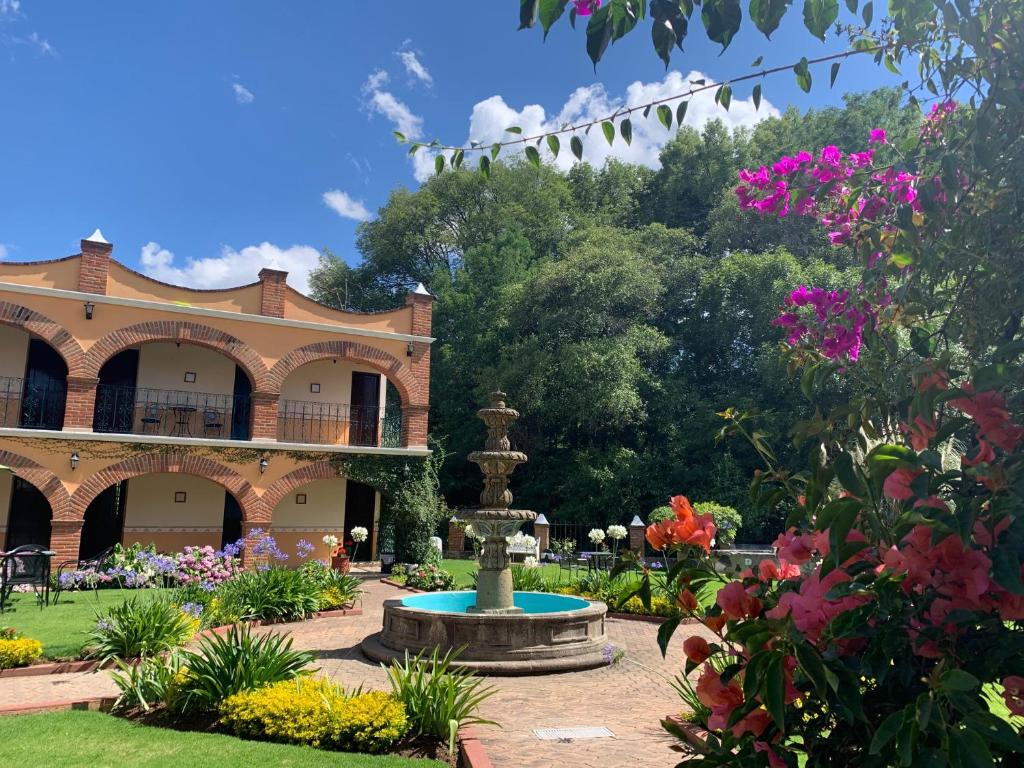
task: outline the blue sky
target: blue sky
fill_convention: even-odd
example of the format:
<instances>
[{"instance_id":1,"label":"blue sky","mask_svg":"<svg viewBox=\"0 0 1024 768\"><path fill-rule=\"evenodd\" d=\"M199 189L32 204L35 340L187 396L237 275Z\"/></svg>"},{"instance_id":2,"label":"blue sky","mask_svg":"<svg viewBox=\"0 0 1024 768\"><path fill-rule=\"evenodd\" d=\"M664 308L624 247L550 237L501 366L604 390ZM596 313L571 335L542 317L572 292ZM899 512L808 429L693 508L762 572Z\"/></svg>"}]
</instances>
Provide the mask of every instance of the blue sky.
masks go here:
<instances>
[{"instance_id":1,"label":"blue sky","mask_svg":"<svg viewBox=\"0 0 1024 768\"><path fill-rule=\"evenodd\" d=\"M803 30L797 6L769 43L749 23L724 54L696 28L667 74L651 48L648 25L611 47L595 74L585 53L583 33L561 22L544 44L539 30L517 32L518 2L510 0L366 3L346 2L55 2L0 0L0 256L13 261L53 258L78 252L78 240L99 226L115 248L114 257L155 277L209 288L251 281L264 264L291 270L291 284L301 290L322 246L356 264L355 231L359 220L373 215L395 186L416 187L425 173L391 137L396 125L427 139L494 141L510 123L537 128L685 89L693 71L718 81L745 73L759 54L770 67L843 49L841 40L820 43ZM816 82L809 95L801 92L788 72L765 81L761 114L747 101L750 85L737 86L727 121L745 125L792 104L801 109L840 102L841 93L895 83L897 79L866 59L845 62L834 90L828 89L828 65L811 70ZM633 145L611 153L654 166L666 133L652 117L648 126L635 123ZM688 110L688 122L700 123L718 114L708 94ZM609 151L591 139L587 157L600 164Z\"/></svg>"}]
</instances>

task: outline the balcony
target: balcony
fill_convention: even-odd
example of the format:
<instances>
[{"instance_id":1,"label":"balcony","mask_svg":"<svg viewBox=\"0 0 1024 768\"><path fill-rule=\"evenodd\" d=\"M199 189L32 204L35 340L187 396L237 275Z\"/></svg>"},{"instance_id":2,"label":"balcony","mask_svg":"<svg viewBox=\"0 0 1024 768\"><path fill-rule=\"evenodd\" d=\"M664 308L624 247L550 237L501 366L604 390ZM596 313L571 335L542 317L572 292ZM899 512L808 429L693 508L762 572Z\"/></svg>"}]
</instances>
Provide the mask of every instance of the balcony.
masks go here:
<instances>
[{"instance_id":1,"label":"balcony","mask_svg":"<svg viewBox=\"0 0 1024 768\"><path fill-rule=\"evenodd\" d=\"M221 394L100 384L97 387L93 428L94 432L216 439L248 440L250 436L251 406L250 397Z\"/></svg>"},{"instance_id":2,"label":"balcony","mask_svg":"<svg viewBox=\"0 0 1024 768\"><path fill-rule=\"evenodd\" d=\"M62 430L67 394L67 387L64 381L53 379L36 382L14 377L0 377L0 426L35 429Z\"/></svg>"},{"instance_id":3,"label":"balcony","mask_svg":"<svg viewBox=\"0 0 1024 768\"><path fill-rule=\"evenodd\" d=\"M278 429L277 438L279 442L392 448L401 446L401 409L394 405L389 405L386 409L375 406L354 406L349 404L291 400L280 400L278 408Z\"/></svg>"}]
</instances>

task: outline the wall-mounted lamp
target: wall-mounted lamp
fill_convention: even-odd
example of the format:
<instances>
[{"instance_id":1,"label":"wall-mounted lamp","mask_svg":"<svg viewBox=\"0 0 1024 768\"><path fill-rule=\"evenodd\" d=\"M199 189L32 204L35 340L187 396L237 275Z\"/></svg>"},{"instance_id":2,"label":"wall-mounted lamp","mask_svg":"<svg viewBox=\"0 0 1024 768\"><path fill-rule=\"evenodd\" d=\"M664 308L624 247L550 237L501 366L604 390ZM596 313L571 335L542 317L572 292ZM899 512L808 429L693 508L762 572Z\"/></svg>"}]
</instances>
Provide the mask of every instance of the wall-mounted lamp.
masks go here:
<instances>
[{"instance_id":1,"label":"wall-mounted lamp","mask_svg":"<svg viewBox=\"0 0 1024 768\"><path fill-rule=\"evenodd\" d=\"M76 451L71 454L70 459L70 466L72 470L76 469L79 462L79 455L77 451Z\"/></svg>"},{"instance_id":2,"label":"wall-mounted lamp","mask_svg":"<svg viewBox=\"0 0 1024 768\"><path fill-rule=\"evenodd\" d=\"M93 317L93 314L95 306L91 301L87 301L84 303L85 319L90 321Z\"/></svg>"},{"instance_id":3,"label":"wall-mounted lamp","mask_svg":"<svg viewBox=\"0 0 1024 768\"><path fill-rule=\"evenodd\" d=\"M264 457L260 459L259 465L261 474L265 473L266 469L268 468L269 464L268 460Z\"/></svg>"},{"instance_id":4,"label":"wall-mounted lamp","mask_svg":"<svg viewBox=\"0 0 1024 768\"><path fill-rule=\"evenodd\" d=\"M415 349L413 344L414 343L410 342L407 344L407 348L406 353L408 357L412 357L414 353Z\"/></svg>"}]
</instances>

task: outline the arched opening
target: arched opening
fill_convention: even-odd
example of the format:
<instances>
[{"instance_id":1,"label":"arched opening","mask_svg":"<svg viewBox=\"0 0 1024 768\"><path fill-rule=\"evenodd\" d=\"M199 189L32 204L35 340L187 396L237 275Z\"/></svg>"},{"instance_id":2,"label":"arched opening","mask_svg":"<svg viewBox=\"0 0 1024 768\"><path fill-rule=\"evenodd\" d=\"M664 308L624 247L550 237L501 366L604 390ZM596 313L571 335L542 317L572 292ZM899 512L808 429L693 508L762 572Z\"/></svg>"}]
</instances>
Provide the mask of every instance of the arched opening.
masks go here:
<instances>
[{"instance_id":1,"label":"arched opening","mask_svg":"<svg viewBox=\"0 0 1024 768\"><path fill-rule=\"evenodd\" d=\"M50 547L52 511L51 506L45 495L31 483L9 472L2 472L0 476L0 513L6 529L4 548L10 550L23 545L32 544Z\"/></svg>"},{"instance_id":2,"label":"arched opening","mask_svg":"<svg viewBox=\"0 0 1024 768\"><path fill-rule=\"evenodd\" d=\"M15 327L0 325L0 392L2 415L0 426L58 430L62 429L67 395L67 364L59 352L47 342Z\"/></svg>"},{"instance_id":3,"label":"arched opening","mask_svg":"<svg viewBox=\"0 0 1024 768\"><path fill-rule=\"evenodd\" d=\"M355 549L356 561L368 561L375 558L381 503L380 494L373 487L347 478L331 477L311 481L300 485L289 484L288 490L283 492L273 511L272 530L278 545L286 552L295 551L299 540L304 539L314 545L313 558L327 559L330 553L322 540L325 534L337 535L351 556L353 549L352 528L357 526L367 529L368 538Z\"/></svg>"},{"instance_id":4,"label":"arched opening","mask_svg":"<svg viewBox=\"0 0 1024 768\"><path fill-rule=\"evenodd\" d=\"M297 367L288 374L282 383L278 411L278 441L285 442L338 445L397 447L401 445L401 399L393 383L377 369L341 358L323 358Z\"/></svg>"},{"instance_id":5,"label":"arched opening","mask_svg":"<svg viewBox=\"0 0 1024 768\"><path fill-rule=\"evenodd\" d=\"M122 350L107 359L99 369L93 424L94 431L219 439L249 440L251 433L251 404L252 382L247 372L228 356L208 347L183 343L159 341Z\"/></svg>"},{"instance_id":6,"label":"arched opening","mask_svg":"<svg viewBox=\"0 0 1024 768\"><path fill-rule=\"evenodd\" d=\"M237 541L242 535L242 509L238 499L221 485L205 477L179 472L164 472L139 475L109 486L95 496L86 508L79 557L92 557L117 543L153 545L161 552L176 552L187 546L211 546L218 548L229 542Z\"/></svg>"}]
</instances>

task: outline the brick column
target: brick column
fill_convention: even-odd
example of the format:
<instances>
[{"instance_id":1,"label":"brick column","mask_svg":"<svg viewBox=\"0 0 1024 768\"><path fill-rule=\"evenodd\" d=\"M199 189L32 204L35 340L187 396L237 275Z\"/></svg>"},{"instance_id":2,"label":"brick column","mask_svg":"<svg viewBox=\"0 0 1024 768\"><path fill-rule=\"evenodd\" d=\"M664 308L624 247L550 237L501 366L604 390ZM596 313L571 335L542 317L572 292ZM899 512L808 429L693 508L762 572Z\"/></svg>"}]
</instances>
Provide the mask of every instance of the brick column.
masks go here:
<instances>
[{"instance_id":1,"label":"brick column","mask_svg":"<svg viewBox=\"0 0 1024 768\"><path fill-rule=\"evenodd\" d=\"M261 308L260 313L267 316L284 317L284 308L287 272L263 267L258 274L261 285Z\"/></svg>"},{"instance_id":2,"label":"brick column","mask_svg":"<svg viewBox=\"0 0 1024 768\"><path fill-rule=\"evenodd\" d=\"M402 418L402 435L401 446L406 447L427 447L428 421L428 405L412 405L404 407Z\"/></svg>"},{"instance_id":3,"label":"brick column","mask_svg":"<svg viewBox=\"0 0 1024 768\"><path fill-rule=\"evenodd\" d=\"M278 429L278 407L279 395L274 393L254 392L251 397L253 415L252 420L252 440L276 440Z\"/></svg>"},{"instance_id":4,"label":"brick column","mask_svg":"<svg viewBox=\"0 0 1024 768\"><path fill-rule=\"evenodd\" d=\"M93 426L95 401L98 378L89 377L67 376L67 392L63 430L71 432L92 432Z\"/></svg>"},{"instance_id":5,"label":"brick column","mask_svg":"<svg viewBox=\"0 0 1024 768\"><path fill-rule=\"evenodd\" d=\"M550 525L544 514L539 514L534 524L534 537L537 539L539 551L542 553L546 550L550 549Z\"/></svg>"},{"instance_id":6,"label":"brick column","mask_svg":"<svg viewBox=\"0 0 1024 768\"><path fill-rule=\"evenodd\" d=\"M250 533L257 528L266 531L269 526L264 523L249 521L243 521L241 528L243 540L243 545L240 557L244 568L250 568L255 566L254 557L252 550L255 543L250 537Z\"/></svg>"},{"instance_id":7,"label":"brick column","mask_svg":"<svg viewBox=\"0 0 1024 768\"><path fill-rule=\"evenodd\" d=\"M105 295L110 260L113 246L103 238L102 234L98 229L88 238L80 241L81 251L81 258L79 270L78 290L82 292Z\"/></svg>"},{"instance_id":8,"label":"brick column","mask_svg":"<svg viewBox=\"0 0 1024 768\"><path fill-rule=\"evenodd\" d=\"M641 557L645 552L645 534L646 526L637 514L629 525L629 549Z\"/></svg>"},{"instance_id":9,"label":"brick column","mask_svg":"<svg viewBox=\"0 0 1024 768\"><path fill-rule=\"evenodd\" d=\"M55 553L52 560L54 577L59 565L66 561L76 561L79 556L80 541L83 524L83 520L67 520L60 519L52 521L51 528L50 547Z\"/></svg>"},{"instance_id":10,"label":"brick column","mask_svg":"<svg viewBox=\"0 0 1024 768\"><path fill-rule=\"evenodd\" d=\"M456 558L461 557L464 547L464 531L462 526L454 515L449 521L448 528L448 537L447 541L448 547L448 556Z\"/></svg>"}]
</instances>

